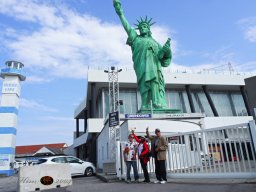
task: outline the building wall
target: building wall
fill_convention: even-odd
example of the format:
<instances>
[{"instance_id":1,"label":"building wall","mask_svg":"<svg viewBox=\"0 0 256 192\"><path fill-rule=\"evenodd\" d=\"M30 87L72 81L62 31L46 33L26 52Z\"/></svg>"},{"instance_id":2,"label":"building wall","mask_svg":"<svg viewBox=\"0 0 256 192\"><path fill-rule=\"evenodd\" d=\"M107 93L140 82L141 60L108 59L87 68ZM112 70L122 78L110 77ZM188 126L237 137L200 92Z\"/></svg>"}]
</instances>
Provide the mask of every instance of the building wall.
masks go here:
<instances>
[{"instance_id":1,"label":"building wall","mask_svg":"<svg viewBox=\"0 0 256 192\"><path fill-rule=\"evenodd\" d=\"M240 86L245 86L244 78L250 77L250 74L244 75L230 74L204 73L185 73L165 71L163 73L165 78L166 88L166 94L168 107L181 109L185 113L190 112L190 107L188 107L188 101L185 89L186 84L191 86L192 97L195 105L196 112L204 112L208 116L213 116L213 114L201 87L206 84L213 98L217 98L217 100L221 97L223 101L225 100L237 100L242 109L235 109L220 113L220 116L227 116L226 114L230 113L234 116L246 116L246 111L242 99L240 91ZM91 105L91 101L95 100L97 109L95 118L105 118L109 112L108 83L108 74L101 70L95 70L89 69L88 74L87 94L84 100L75 110L74 117L84 118L82 114L86 109L90 115ZM120 100L124 100L124 105L120 107L121 113L134 113L135 108L139 109L141 101L140 96L138 92L135 73L134 70L123 70L119 75L118 79L120 87ZM91 98L92 90L96 90L95 98ZM130 102L131 99L136 100L135 104ZM91 89L91 83L95 88L96 89ZM198 104L199 98L202 105ZM206 107L203 110L201 106Z\"/></svg>"},{"instance_id":2,"label":"building wall","mask_svg":"<svg viewBox=\"0 0 256 192\"><path fill-rule=\"evenodd\" d=\"M97 155L97 168L102 169L103 169L103 164L104 162L108 162L110 161L109 146L109 128L107 124L106 123L102 130L100 134L97 139L97 147L96 151Z\"/></svg>"},{"instance_id":3,"label":"building wall","mask_svg":"<svg viewBox=\"0 0 256 192\"><path fill-rule=\"evenodd\" d=\"M63 150L64 154L66 155L75 156L75 151L73 145L72 145L68 147Z\"/></svg>"},{"instance_id":4,"label":"building wall","mask_svg":"<svg viewBox=\"0 0 256 192\"><path fill-rule=\"evenodd\" d=\"M248 122L252 118L248 116L244 101L241 92L240 87L245 85L244 78L251 76L249 75L226 74L206 73L175 73L166 70L164 74L166 86L166 95L168 107L179 109L184 113L190 113L191 111L186 88L186 84L190 86L191 94L196 113L204 113L206 116L204 124L208 128ZM111 151L109 151L109 128L102 124L104 120L109 114L108 74L101 70L90 70L88 72L88 85L87 94L85 100L79 105L75 111L75 119L80 114L79 118L84 118L80 115L86 110L89 115L93 101L96 107L95 118L88 117L86 133L75 140L73 144L77 145L77 140L82 141L79 144L90 142L85 134L96 132L100 133L97 139L97 146L95 150L97 154L98 168L102 168L103 162L108 162ZM124 101L119 110L120 114L136 114L140 106L141 101L137 86L135 74L133 70L123 70L119 75L118 79L120 88L119 99ZM146 121L147 122L137 121L133 126L133 122L123 122L121 132L121 139L127 139L130 127L135 126L139 129L144 129L137 132L143 134L147 124L153 127L158 127L164 130L168 129L167 133L197 130L199 127L195 125L178 122L173 122L161 120L160 122ZM218 114L214 114L202 86L207 86L208 92L216 109ZM219 115L219 117L214 117L214 115ZM91 96L94 91L94 97ZM93 83L93 90L91 87Z\"/></svg>"},{"instance_id":5,"label":"building wall","mask_svg":"<svg viewBox=\"0 0 256 192\"><path fill-rule=\"evenodd\" d=\"M87 131L89 133L97 133L101 131L104 124L104 119L102 118L89 118L87 121L88 128Z\"/></svg>"},{"instance_id":6,"label":"building wall","mask_svg":"<svg viewBox=\"0 0 256 192\"><path fill-rule=\"evenodd\" d=\"M256 119L256 76L253 77L245 79L246 88L249 101L251 113L254 115L255 121Z\"/></svg>"}]
</instances>

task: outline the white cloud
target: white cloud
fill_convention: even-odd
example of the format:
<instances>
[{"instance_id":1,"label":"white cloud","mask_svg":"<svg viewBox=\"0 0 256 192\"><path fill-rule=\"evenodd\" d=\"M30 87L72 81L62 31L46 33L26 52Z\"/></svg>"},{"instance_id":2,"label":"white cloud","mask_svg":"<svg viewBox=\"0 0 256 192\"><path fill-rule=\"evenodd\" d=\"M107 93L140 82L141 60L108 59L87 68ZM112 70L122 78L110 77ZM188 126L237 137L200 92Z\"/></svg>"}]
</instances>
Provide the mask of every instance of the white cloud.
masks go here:
<instances>
[{"instance_id":1,"label":"white cloud","mask_svg":"<svg viewBox=\"0 0 256 192\"><path fill-rule=\"evenodd\" d=\"M238 21L238 25L239 23L242 27L244 32L245 39L249 41L254 43L255 41L256 43L256 17L247 17L249 18L244 18Z\"/></svg>"},{"instance_id":2,"label":"white cloud","mask_svg":"<svg viewBox=\"0 0 256 192\"><path fill-rule=\"evenodd\" d=\"M54 16L62 13L58 11L58 9L45 4L39 3L35 0L5 0L0 2L0 12L12 17L13 17L18 20L22 20L24 21L37 23L44 26L54 27L59 26L64 24L64 21L62 17L58 17Z\"/></svg>"},{"instance_id":3,"label":"white cloud","mask_svg":"<svg viewBox=\"0 0 256 192\"><path fill-rule=\"evenodd\" d=\"M238 21L238 24L243 25L254 25L256 22L256 17L249 17L241 19Z\"/></svg>"},{"instance_id":4,"label":"white cloud","mask_svg":"<svg viewBox=\"0 0 256 192\"><path fill-rule=\"evenodd\" d=\"M35 101L31 100L28 100L23 98L21 99L20 100L20 107L28 108L31 109L39 111L52 112L58 112L58 110L47 106L39 103Z\"/></svg>"},{"instance_id":5,"label":"white cloud","mask_svg":"<svg viewBox=\"0 0 256 192\"><path fill-rule=\"evenodd\" d=\"M256 61L249 61L245 63L239 63L235 64L235 69L238 71L243 72L247 72L256 73L256 66L255 68L256 64Z\"/></svg>"},{"instance_id":6,"label":"white cloud","mask_svg":"<svg viewBox=\"0 0 256 192\"><path fill-rule=\"evenodd\" d=\"M249 27L245 33L245 38L251 42L256 42L256 25L252 27Z\"/></svg>"},{"instance_id":7,"label":"white cloud","mask_svg":"<svg viewBox=\"0 0 256 192\"><path fill-rule=\"evenodd\" d=\"M51 81L52 80L48 78L44 78L36 76L30 76L26 78L26 83L47 83Z\"/></svg>"},{"instance_id":8,"label":"white cloud","mask_svg":"<svg viewBox=\"0 0 256 192\"><path fill-rule=\"evenodd\" d=\"M28 28L21 32L8 25L8 30L12 32L10 38L0 38L5 39L4 44L13 54L16 58L24 63L26 67L40 70L51 76L78 78L85 78L88 66L93 66L132 65L132 59L130 47L125 44L127 36L120 23L116 25L111 23L104 22L97 18L89 15L83 14L83 15L68 9L61 4L57 6L47 4L37 3L40 1L14 0L2 2L0 6L0 13L5 14L25 24ZM154 26L152 29L154 38L163 44L169 36L170 32L166 27ZM6 29L4 37L9 35ZM36 27L30 27L36 24Z\"/></svg>"},{"instance_id":9,"label":"white cloud","mask_svg":"<svg viewBox=\"0 0 256 192\"><path fill-rule=\"evenodd\" d=\"M50 116L43 116L45 117L41 117L40 120L46 120L49 121L47 120L53 121L55 121L62 122L60 121L65 122L72 122L73 123L74 122L74 118L72 117L64 117Z\"/></svg>"},{"instance_id":10,"label":"white cloud","mask_svg":"<svg viewBox=\"0 0 256 192\"><path fill-rule=\"evenodd\" d=\"M172 53L176 53L177 51L177 46L178 48L177 44L178 44L176 40L174 39L173 38L173 34L177 33L175 31L171 31L168 27L163 26L159 26L155 25L157 26L152 26L151 29L153 38L158 41L161 45L165 45L164 44L167 40L167 38L171 38L171 45Z\"/></svg>"}]
</instances>

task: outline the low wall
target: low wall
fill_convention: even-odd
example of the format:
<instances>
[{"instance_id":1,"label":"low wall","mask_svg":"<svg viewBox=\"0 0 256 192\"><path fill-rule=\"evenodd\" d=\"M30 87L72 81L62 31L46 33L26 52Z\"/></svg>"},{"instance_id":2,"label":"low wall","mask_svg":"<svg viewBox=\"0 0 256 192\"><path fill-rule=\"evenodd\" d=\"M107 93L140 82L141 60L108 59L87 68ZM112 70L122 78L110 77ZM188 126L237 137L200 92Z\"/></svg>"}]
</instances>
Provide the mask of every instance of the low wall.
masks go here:
<instances>
[{"instance_id":1,"label":"low wall","mask_svg":"<svg viewBox=\"0 0 256 192\"><path fill-rule=\"evenodd\" d=\"M39 191L47 189L57 188L64 187L72 185L71 170L71 169L70 165L64 164L50 164L48 165L44 164L46 165L41 165L29 166L21 167L19 173L17 191L20 192Z\"/></svg>"}]
</instances>

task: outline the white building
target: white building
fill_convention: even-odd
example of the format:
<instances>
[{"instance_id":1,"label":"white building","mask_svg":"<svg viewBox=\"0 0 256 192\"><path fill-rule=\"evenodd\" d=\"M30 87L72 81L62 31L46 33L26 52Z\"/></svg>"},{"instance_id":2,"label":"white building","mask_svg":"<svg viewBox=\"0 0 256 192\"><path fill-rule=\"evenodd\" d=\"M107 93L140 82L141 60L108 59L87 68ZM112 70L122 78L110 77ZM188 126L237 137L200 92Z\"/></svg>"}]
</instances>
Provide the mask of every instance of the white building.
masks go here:
<instances>
[{"instance_id":1,"label":"white building","mask_svg":"<svg viewBox=\"0 0 256 192\"><path fill-rule=\"evenodd\" d=\"M206 129L243 123L247 123L253 119L253 112L250 107L247 97L248 90L245 84L245 79L254 75L238 73L208 71L196 72L187 71L181 72L173 72L167 70L163 72L166 85L166 96L168 107L176 109L181 109L182 120L187 120L190 122L180 121L171 121L167 114L159 115L153 114L154 118L142 119L129 119L125 118L125 114L137 114L141 102L140 95L137 88L136 78L134 70L123 69L119 74L118 80L119 84L119 99L123 101L123 105L119 106L121 126L119 139L126 140L131 127L136 127L136 132L140 135L145 134L145 129L148 124L152 133L156 127L160 128L163 134L177 133L198 130L202 128ZM111 158L113 151L111 147L111 140L108 125L109 103L109 87L108 74L101 70L89 69L88 73L87 92L84 101L75 109L74 116L76 120L76 132L73 146L76 152L77 157L91 161L95 163L97 167L102 169L103 165L113 161Z\"/></svg>"}]
</instances>

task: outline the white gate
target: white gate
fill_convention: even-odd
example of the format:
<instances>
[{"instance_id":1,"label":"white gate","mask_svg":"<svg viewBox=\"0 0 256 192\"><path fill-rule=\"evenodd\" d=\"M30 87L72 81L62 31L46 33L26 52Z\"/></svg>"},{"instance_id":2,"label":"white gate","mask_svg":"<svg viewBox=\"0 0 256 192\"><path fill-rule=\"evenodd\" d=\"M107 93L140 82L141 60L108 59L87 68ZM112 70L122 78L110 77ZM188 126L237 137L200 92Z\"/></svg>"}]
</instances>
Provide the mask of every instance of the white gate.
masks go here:
<instances>
[{"instance_id":1,"label":"white gate","mask_svg":"<svg viewBox=\"0 0 256 192\"><path fill-rule=\"evenodd\" d=\"M166 137L168 144L168 148L166 164L167 173L169 178L249 178L256 178L256 160L255 156L256 140L256 133L255 122L253 121L247 124L241 124L217 128L196 131L179 134L174 134ZM117 158L117 164L119 164L119 178L126 178L126 167L122 157L123 144L119 142L117 146L119 146L118 150L119 150ZM154 160L152 157L148 165L148 169L149 173L154 172ZM138 159L137 162L139 173L143 173L142 172Z\"/></svg>"}]
</instances>

